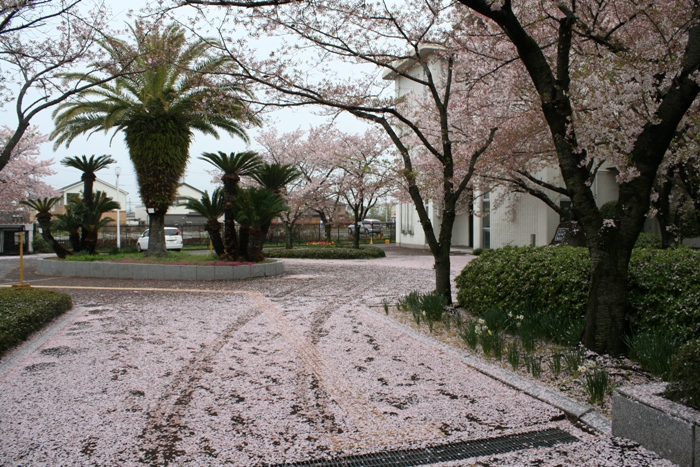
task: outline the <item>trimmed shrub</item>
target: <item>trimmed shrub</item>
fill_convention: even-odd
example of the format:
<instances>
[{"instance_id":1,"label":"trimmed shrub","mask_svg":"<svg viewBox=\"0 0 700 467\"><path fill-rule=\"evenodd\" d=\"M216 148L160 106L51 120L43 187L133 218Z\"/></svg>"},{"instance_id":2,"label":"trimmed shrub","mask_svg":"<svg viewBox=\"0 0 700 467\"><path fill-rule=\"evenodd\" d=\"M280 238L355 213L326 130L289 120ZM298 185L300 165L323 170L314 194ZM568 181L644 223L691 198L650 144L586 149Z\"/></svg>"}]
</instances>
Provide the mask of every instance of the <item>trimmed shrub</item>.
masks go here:
<instances>
[{"instance_id":1,"label":"trimmed shrub","mask_svg":"<svg viewBox=\"0 0 700 467\"><path fill-rule=\"evenodd\" d=\"M629 300L633 309L630 317L632 327L635 332L662 330L680 338L683 342L700 337L700 252L685 248L663 250L651 249L634 250L629 271Z\"/></svg>"},{"instance_id":2,"label":"trimmed shrub","mask_svg":"<svg viewBox=\"0 0 700 467\"><path fill-rule=\"evenodd\" d=\"M700 410L700 370L700 339L696 339L683 346L673 360L669 377L669 384L666 389L665 396L670 399L683 404L694 408Z\"/></svg>"},{"instance_id":3,"label":"trimmed shrub","mask_svg":"<svg viewBox=\"0 0 700 467\"><path fill-rule=\"evenodd\" d=\"M459 304L474 313L481 314L494 307L513 312L529 309L544 313L550 320L573 321L585 315L588 294L590 261L587 249L565 246L550 247L510 247L486 251L468 264L456 279ZM635 334L662 328L683 342L700 336L700 253L686 248L673 249L634 249L630 263L629 276L630 323Z\"/></svg>"},{"instance_id":4,"label":"trimmed shrub","mask_svg":"<svg viewBox=\"0 0 700 467\"><path fill-rule=\"evenodd\" d=\"M364 246L359 249L334 247L320 248L306 248L282 249L272 249L264 251L264 255L269 258L286 258L309 259L371 259L385 257L385 252L381 248L373 246Z\"/></svg>"},{"instance_id":5,"label":"trimmed shrub","mask_svg":"<svg viewBox=\"0 0 700 467\"><path fill-rule=\"evenodd\" d=\"M72 308L72 301L69 295L62 293L32 288L9 288L0 290L0 355L26 339L34 332L40 329L47 323Z\"/></svg>"},{"instance_id":6,"label":"trimmed shrub","mask_svg":"<svg viewBox=\"0 0 700 467\"><path fill-rule=\"evenodd\" d=\"M649 233L640 233L640 234L635 244L634 248L649 248L662 249L661 237L657 235Z\"/></svg>"},{"instance_id":7,"label":"trimmed shrub","mask_svg":"<svg viewBox=\"0 0 700 467\"><path fill-rule=\"evenodd\" d=\"M519 311L525 307L537 309L541 312L563 313L572 317L584 316L587 300L590 266L588 251L583 248L564 246L554 247L508 247L492 250L486 250L477 258L470 262L456 279L456 283L459 290L457 297L460 305L473 312L480 314L494 307L509 311Z\"/></svg>"}]
</instances>

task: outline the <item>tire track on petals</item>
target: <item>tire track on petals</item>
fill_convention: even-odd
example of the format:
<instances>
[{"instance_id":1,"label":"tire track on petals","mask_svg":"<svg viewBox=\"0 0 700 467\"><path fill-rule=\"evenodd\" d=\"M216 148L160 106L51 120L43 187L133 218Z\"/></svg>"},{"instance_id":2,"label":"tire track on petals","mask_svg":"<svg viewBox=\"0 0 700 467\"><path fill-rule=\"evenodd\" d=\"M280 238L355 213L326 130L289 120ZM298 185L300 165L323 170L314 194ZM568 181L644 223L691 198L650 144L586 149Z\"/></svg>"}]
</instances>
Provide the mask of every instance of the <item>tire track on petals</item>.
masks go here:
<instances>
[{"instance_id":1,"label":"tire track on petals","mask_svg":"<svg viewBox=\"0 0 700 467\"><path fill-rule=\"evenodd\" d=\"M212 362L220 352L224 345L228 343L235 333L253 319L261 314L263 308L253 305L243 314L239 316L220 333L215 340L194 355L186 365L182 368L164 391L156 406L148 411L149 419L139 438L141 461L153 465L168 465L186 452L177 448L178 443L186 436L192 435L193 431L186 425L186 413L193 394L203 376L205 369L212 366ZM233 295L248 295L244 293L234 293Z\"/></svg>"},{"instance_id":2,"label":"tire track on petals","mask_svg":"<svg viewBox=\"0 0 700 467\"><path fill-rule=\"evenodd\" d=\"M303 331L286 319L277 305L260 294L251 293L250 297L263 312L281 335L318 379L332 399L345 414L347 423L351 429L341 434L333 434L333 448L337 450L364 448L442 438L443 436L435 426L415 425L404 428L397 427L366 397L352 385L332 363L325 360L314 345L305 337Z\"/></svg>"}]
</instances>

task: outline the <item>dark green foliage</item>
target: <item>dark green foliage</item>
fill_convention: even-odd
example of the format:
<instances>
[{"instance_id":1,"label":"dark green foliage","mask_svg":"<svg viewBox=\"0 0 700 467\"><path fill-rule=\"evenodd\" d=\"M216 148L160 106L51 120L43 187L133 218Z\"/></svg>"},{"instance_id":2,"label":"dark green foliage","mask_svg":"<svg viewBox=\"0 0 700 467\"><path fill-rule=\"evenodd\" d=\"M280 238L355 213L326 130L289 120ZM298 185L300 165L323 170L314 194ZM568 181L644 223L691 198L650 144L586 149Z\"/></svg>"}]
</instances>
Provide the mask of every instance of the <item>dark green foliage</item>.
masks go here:
<instances>
[{"instance_id":1,"label":"dark green foliage","mask_svg":"<svg viewBox=\"0 0 700 467\"><path fill-rule=\"evenodd\" d=\"M371 259L385 257L385 252L381 248L372 246L367 246L359 249L334 247L320 248L305 248L283 249L285 248L265 250L265 256L269 258L296 258L319 259Z\"/></svg>"},{"instance_id":2,"label":"dark green foliage","mask_svg":"<svg viewBox=\"0 0 700 467\"><path fill-rule=\"evenodd\" d=\"M512 340L508 346L507 351L507 359L510 364L512 369L515 371L519 368L520 364L520 349L517 340Z\"/></svg>"},{"instance_id":3,"label":"dark green foliage","mask_svg":"<svg viewBox=\"0 0 700 467\"><path fill-rule=\"evenodd\" d=\"M616 209L617 201L610 201L603 204L599 209L601 216L605 219L613 219L617 218Z\"/></svg>"},{"instance_id":4,"label":"dark green foliage","mask_svg":"<svg viewBox=\"0 0 700 467\"><path fill-rule=\"evenodd\" d=\"M46 324L72 307L72 302L69 295L57 292L31 288L11 288L7 289L0 289L0 355L26 339L34 332L40 329Z\"/></svg>"},{"instance_id":5,"label":"dark green foliage","mask_svg":"<svg viewBox=\"0 0 700 467\"><path fill-rule=\"evenodd\" d=\"M632 308L631 323L634 331L641 332L662 329L685 341L700 337L700 252L684 248L662 250L656 249L646 249L634 250L630 264L629 281L630 287L629 298Z\"/></svg>"},{"instance_id":6,"label":"dark green foliage","mask_svg":"<svg viewBox=\"0 0 700 467\"><path fill-rule=\"evenodd\" d=\"M656 235L649 233L640 233L640 234L635 244L635 248L654 248L658 249L662 248L662 244L661 239L658 235Z\"/></svg>"},{"instance_id":7,"label":"dark green foliage","mask_svg":"<svg viewBox=\"0 0 700 467\"><path fill-rule=\"evenodd\" d=\"M494 307L506 310L520 310L525 303L540 311L548 311L576 318L584 316L587 300L590 263L587 249L564 246L552 247L510 247L494 250L486 250L477 258L470 262L456 279L458 290L458 303L470 311L479 314Z\"/></svg>"},{"instance_id":8,"label":"dark green foliage","mask_svg":"<svg viewBox=\"0 0 700 467\"><path fill-rule=\"evenodd\" d=\"M589 396L589 401L592 403L598 403L602 406L605 395L608 390L610 382L609 377L605 369L596 369L585 374L585 384L586 390Z\"/></svg>"},{"instance_id":9,"label":"dark green foliage","mask_svg":"<svg viewBox=\"0 0 700 467\"><path fill-rule=\"evenodd\" d=\"M403 298L399 300L398 306L399 310L411 312L417 325L423 320L427 321L431 333L432 332L434 323L442 320L446 305L446 301L442 295L434 293L428 293L424 294L414 291L412 291Z\"/></svg>"},{"instance_id":10,"label":"dark green foliage","mask_svg":"<svg viewBox=\"0 0 700 467\"><path fill-rule=\"evenodd\" d=\"M577 348L569 350L563 354L564 361L565 361L568 372L573 375L578 374L580 366L582 367L585 359L584 352L579 346Z\"/></svg>"},{"instance_id":11,"label":"dark green foliage","mask_svg":"<svg viewBox=\"0 0 700 467\"><path fill-rule=\"evenodd\" d=\"M700 411L700 339L696 339L685 344L673 359L671 369L669 376L669 384L666 390L665 395L667 398L694 408Z\"/></svg>"},{"instance_id":12,"label":"dark green foliage","mask_svg":"<svg viewBox=\"0 0 700 467\"><path fill-rule=\"evenodd\" d=\"M645 368L657 376L666 377L670 371L672 359L681 345L681 339L661 329L654 331L647 331L636 334L625 340L629 348L629 357L637 361Z\"/></svg>"},{"instance_id":13,"label":"dark green foliage","mask_svg":"<svg viewBox=\"0 0 700 467\"><path fill-rule=\"evenodd\" d=\"M554 353L556 354L551 355L549 362L549 367L551 371L555 378L557 378L561 372L562 366L562 361L563 355L558 353Z\"/></svg>"},{"instance_id":14,"label":"dark green foliage","mask_svg":"<svg viewBox=\"0 0 700 467\"><path fill-rule=\"evenodd\" d=\"M35 234L33 242L33 253L52 253L53 251L52 247L49 244L42 236L36 235Z\"/></svg>"},{"instance_id":15,"label":"dark green foliage","mask_svg":"<svg viewBox=\"0 0 700 467\"><path fill-rule=\"evenodd\" d=\"M473 350L475 350L478 344L479 335L476 331L476 321L470 320L463 325L460 329L460 335L466 344Z\"/></svg>"},{"instance_id":16,"label":"dark green foliage","mask_svg":"<svg viewBox=\"0 0 700 467\"><path fill-rule=\"evenodd\" d=\"M527 309L536 310L538 320L543 320L541 327L551 338L563 344L573 344L579 337L579 322L585 314L588 293L590 260L586 249L563 246L551 247L511 247L495 250L488 250L468 264L457 279L459 304L475 314L482 314L495 307L520 313ZM634 249L629 269L629 299L631 306L630 324L635 333L656 329L665 329L684 341L700 336L700 253L686 248L661 250L657 249Z\"/></svg>"},{"instance_id":17,"label":"dark green foliage","mask_svg":"<svg viewBox=\"0 0 700 467\"><path fill-rule=\"evenodd\" d=\"M540 377L542 369L542 357L530 354L525 357L526 368L528 373L530 373L533 377L538 378Z\"/></svg>"}]
</instances>

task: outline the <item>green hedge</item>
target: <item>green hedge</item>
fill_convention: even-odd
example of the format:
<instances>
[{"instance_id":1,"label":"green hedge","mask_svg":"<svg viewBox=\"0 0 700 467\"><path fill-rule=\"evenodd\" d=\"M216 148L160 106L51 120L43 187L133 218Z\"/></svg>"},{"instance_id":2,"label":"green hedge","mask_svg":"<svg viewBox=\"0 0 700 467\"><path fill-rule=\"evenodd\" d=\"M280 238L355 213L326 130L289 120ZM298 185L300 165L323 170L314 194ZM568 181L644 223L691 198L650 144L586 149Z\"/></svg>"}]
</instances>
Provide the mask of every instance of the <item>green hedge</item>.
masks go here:
<instances>
[{"instance_id":1,"label":"green hedge","mask_svg":"<svg viewBox=\"0 0 700 467\"><path fill-rule=\"evenodd\" d=\"M563 314L567 316L581 316L585 314L588 293L590 260L587 249L564 246L551 247L510 247L486 251L467 265L457 279L459 304L476 313L482 313L494 306L509 310L518 310L528 306L544 311ZM634 249L630 264L629 279L630 319L635 331L667 330L684 341L700 336L700 253L686 248L665 250L651 249Z\"/></svg>"},{"instance_id":2,"label":"green hedge","mask_svg":"<svg viewBox=\"0 0 700 467\"><path fill-rule=\"evenodd\" d=\"M321 248L317 247L312 248L274 249L264 250L264 256L270 258L333 259L371 259L385 257L386 255L383 249L373 246L364 246L359 249L338 247L325 247Z\"/></svg>"},{"instance_id":3,"label":"green hedge","mask_svg":"<svg viewBox=\"0 0 700 467\"><path fill-rule=\"evenodd\" d=\"M72 308L72 301L69 295L62 293L32 288L9 288L0 290L0 355L23 341L34 332L40 329L47 323Z\"/></svg>"}]
</instances>

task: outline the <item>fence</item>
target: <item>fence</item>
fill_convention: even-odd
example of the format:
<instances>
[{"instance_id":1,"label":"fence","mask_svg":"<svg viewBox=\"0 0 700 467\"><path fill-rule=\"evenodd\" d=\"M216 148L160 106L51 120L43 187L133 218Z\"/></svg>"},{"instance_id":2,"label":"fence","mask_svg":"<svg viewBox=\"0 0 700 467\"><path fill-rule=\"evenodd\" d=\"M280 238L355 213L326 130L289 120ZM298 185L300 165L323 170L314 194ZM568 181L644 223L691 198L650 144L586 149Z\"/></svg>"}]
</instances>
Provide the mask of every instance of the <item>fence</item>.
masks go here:
<instances>
[{"instance_id":1,"label":"fence","mask_svg":"<svg viewBox=\"0 0 700 467\"><path fill-rule=\"evenodd\" d=\"M294 225L292 232L292 244L297 245L305 245L309 243L327 241L325 227L319 223L301 223ZM186 224L178 226L183 237L184 245L192 247L209 247L209 238L202 224ZM122 248L135 247L137 240L148 227L144 226L120 225L120 241ZM265 242L266 246L280 246L285 244L287 237L284 224L280 223L272 223ZM98 249L108 249L117 246L116 238L117 234L116 225L108 225L101 229L98 236ZM330 241L340 245L352 243L352 237L349 233L347 222L330 227ZM360 238L362 243L368 243L371 237L376 242L388 239L393 243L395 239L395 223L382 224L382 237L376 234L370 235L361 234ZM67 234L63 232L55 232L54 237L66 246L70 247Z\"/></svg>"}]
</instances>

